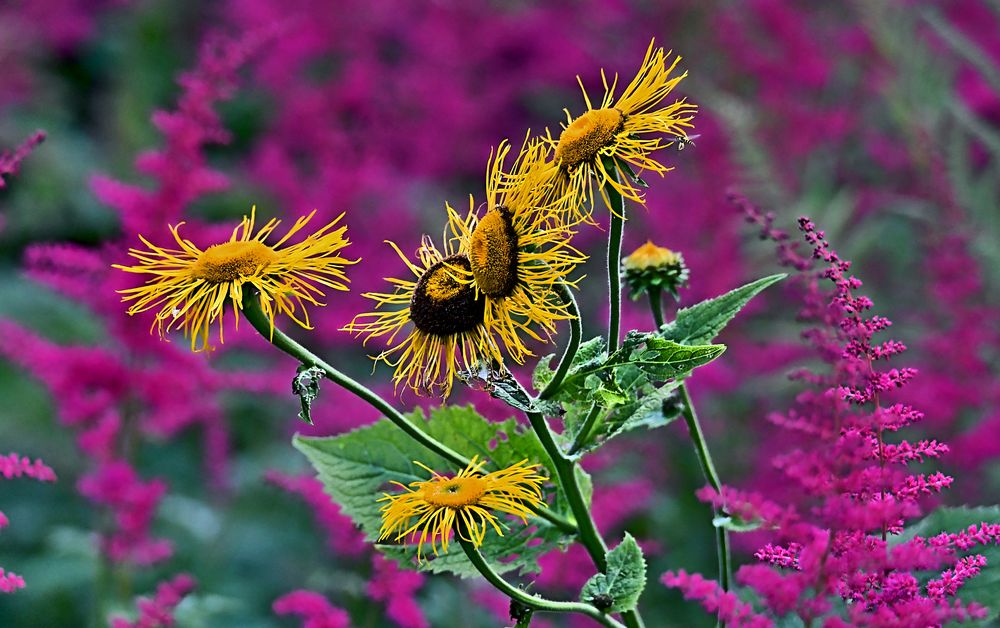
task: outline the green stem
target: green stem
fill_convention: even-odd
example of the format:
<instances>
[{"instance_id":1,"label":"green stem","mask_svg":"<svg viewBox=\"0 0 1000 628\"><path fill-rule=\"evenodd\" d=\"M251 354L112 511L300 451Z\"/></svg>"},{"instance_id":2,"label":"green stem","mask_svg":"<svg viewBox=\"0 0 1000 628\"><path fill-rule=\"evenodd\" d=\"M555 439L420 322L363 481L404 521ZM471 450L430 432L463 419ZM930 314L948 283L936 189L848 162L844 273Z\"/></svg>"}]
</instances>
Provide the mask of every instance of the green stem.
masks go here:
<instances>
[{"instance_id":1,"label":"green stem","mask_svg":"<svg viewBox=\"0 0 1000 628\"><path fill-rule=\"evenodd\" d=\"M624 628L622 624L602 612L592 605L583 603L551 601L525 592L509 583L493 570L473 543L463 538L462 531L457 531L456 536L470 561L487 581L500 591L512 599L525 606L539 612L572 612L587 615L604 626L611 628Z\"/></svg>"},{"instance_id":2,"label":"green stem","mask_svg":"<svg viewBox=\"0 0 1000 628\"><path fill-rule=\"evenodd\" d=\"M607 255L609 294L609 316L608 349L609 355L618 349L620 338L621 295L621 279L620 260L624 222L625 202L623 198L612 185L605 185L604 190L611 205L617 205L617 212L615 207L610 207L611 211ZM603 158L605 170L615 182L619 181L617 164L613 158Z\"/></svg>"},{"instance_id":3,"label":"green stem","mask_svg":"<svg viewBox=\"0 0 1000 628\"><path fill-rule=\"evenodd\" d=\"M722 485L718 474L716 470L686 385L682 383L679 389L683 404L682 414L686 422L703 472L710 486L721 496L722 492ZM730 587L730 547L728 530L721 526L716 528L715 532L718 556L720 584L724 591L728 591ZM714 515L720 516L724 514L717 508Z\"/></svg>"},{"instance_id":4,"label":"green stem","mask_svg":"<svg viewBox=\"0 0 1000 628\"><path fill-rule=\"evenodd\" d=\"M574 456L579 452L587 441L588 437L594 426L600 413L601 407L595 402L591 407L589 412L585 418L581 427L576 436L567 453L568 456Z\"/></svg>"},{"instance_id":5,"label":"green stem","mask_svg":"<svg viewBox=\"0 0 1000 628\"><path fill-rule=\"evenodd\" d=\"M539 395L542 400L549 399L557 393L564 379L579 348L582 337L582 324L578 306L570 288L565 282L560 281L558 287L560 294L564 300L572 317L570 321L571 337L552 380L549 383Z\"/></svg>"},{"instance_id":6,"label":"green stem","mask_svg":"<svg viewBox=\"0 0 1000 628\"><path fill-rule=\"evenodd\" d=\"M402 414L376 393L336 369L278 329L272 328L270 322L261 310L258 296L247 289L243 295L242 310L245 317L260 334L277 348L295 358L305 365L318 367L323 371L326 377L365 401L381 412L392 422L422 445L458 467L465 467L470 463L469 459L436 440L411 422ZM573 523L548 510L540 510L537 515L570 534L575 534L579 531Z\"/></svg>"},{"instance_id":7,"label":"green stem","mask_svg":"<svg viewBox=\"0 0 1000 628\"><path fill-rule=\"evenodd\" d=\"M648 295L655 326L658 331L664 324L664 321L661 298L662 292L661 288L657 286L648 287Z\"/></svg>"},{"instance_id":8,"label":"green stem","mask_svg":"<svg viewBox=\"0 0 1000 628\"><path fill-rule=\"evenodd\" d=\"M718 494L722 495L722 485L713 461L686 385L682 383L679 389L684 407L682 411L703 472L708 482ZM720 579L720 584L724 591L728 591L730 586L730 566L729 531L718 525L715 529ZM648 292L650 306L656 328L660 329L664 323L661 299L661 289L653 286ZM716 508L715 517L723 514Z\"/></svg>"}]
</instances>

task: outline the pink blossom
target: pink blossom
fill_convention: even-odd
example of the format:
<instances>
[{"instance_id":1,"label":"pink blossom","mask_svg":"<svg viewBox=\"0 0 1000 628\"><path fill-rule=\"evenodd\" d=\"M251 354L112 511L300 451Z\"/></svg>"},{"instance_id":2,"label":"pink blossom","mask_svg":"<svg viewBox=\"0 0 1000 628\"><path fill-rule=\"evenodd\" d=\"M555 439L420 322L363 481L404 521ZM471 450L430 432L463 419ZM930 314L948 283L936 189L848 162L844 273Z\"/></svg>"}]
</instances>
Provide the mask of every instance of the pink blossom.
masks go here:
<instances>
[{"instance_id":1,"label":"pink blossom","mask_svg":"<svg viewBox=\"0 0 1000 628\"><path fill-rule=\"evenodd\" d=\"M47 137L45 131L36 131L23 142L14 152L10 153L6 152L0 153L0 190L7 186L3 176L16 174L22 161Z\"/></svg>"},{"instance_id":2,"label":"pink blossom","mask_svg":"<svg viewBox=\"0 0 1000 628\"><path fill-rule=\"evenodd\" d=\"M699 601L707 612L718 615L719 621L736 627L761 628L773 626L773 622L764 616L756 614L751 606L743 602L733 593L723 591L719 583L704 578L698 574L689 574L684 570L665 572L661 577L661 581L665 586L678 589L683 593L685 598Z\"/></svg>"},{"instance_id":3,"label":"pink blossom","mask_svg":"<svg viewBox=\"0 0 1000 628\"><path fill-rule=\"evenodd\" d=\"M196 584L193 578L186 574L179 574L171 580L161 583L157 587L155 595L152 599L140 598L136 601L138 612L138 618L133 622L120 618L113 619L111 623L112 628L167 628L175 625L173 611L182 600L195 588Z\"/></svg>"},{"instance_id":4,"label":"pink blossom","mask_svg":"<svg viewBox=\"0 0 1000 628\"><path fill-rule=\"evenodd\" d=\"M369 547L362 532L354 525L350 518L341 513L340 507L325 493L321 482L311 475L293 476L270 470L265 477L268 481L291 493L296 494L303 498L313 511L318 523L326 532L328 545L336 554L356 557L365 553Z\"/></svg>"},{"instance_id":5,"label":"pink blossom","mask_svg":"<svg viewBox=\"0 0 1000 628\"><path fill-rule=\"evenodd\" d=\"M344 611L331 605L327 599L318 593L306 590L298 590L287 594L275 600L272 607L274 612L279 615L295 615L302 618L302 628L350 628L350 616Z\"/></svg>"},{"instance_id":6,"label":"pink blossom","mask_svg":"<svg viewBox=\"0 0 1000 628\"><path fill-rule=\"evenodd\" d=\"M366 590L371 598L386 603L386 616L402 628L428 628L429 624L415 598L415 594L424 585L425 575L412 571L403 570L394 562L374 553L372 561L374 572Z\"/></svg>"},{"instance_id":7,"label":"pink blossom","mask_svg":"<svg viewBox=\"0 0 1000 628\"><path fill-rule=\"evenodd\" d=\"M0 592L7 593L12 593L17 590L25 587L25 581L22 577L12 572L7 572L0 566Z\"/></svg>"}]
</instances>

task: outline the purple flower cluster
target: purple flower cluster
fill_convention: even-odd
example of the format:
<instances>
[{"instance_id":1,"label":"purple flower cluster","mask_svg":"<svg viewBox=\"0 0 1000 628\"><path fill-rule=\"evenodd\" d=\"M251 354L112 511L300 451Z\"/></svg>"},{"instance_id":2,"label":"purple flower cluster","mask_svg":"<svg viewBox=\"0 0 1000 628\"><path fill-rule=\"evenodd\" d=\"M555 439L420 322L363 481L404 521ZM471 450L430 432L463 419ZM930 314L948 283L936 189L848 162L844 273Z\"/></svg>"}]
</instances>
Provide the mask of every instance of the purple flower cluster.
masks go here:
<instances>
[{"instance_id":1,"label":"purple flower cluster","mask_svg":"<svg viewBox=\"0 0 1000 628\"><path fill-rule=\"evenodd\" d=\"M879 366L906 348L894 340L876 342L873 337L891 324L886 318L866 313L874 306L868 297L856 294L862 285L812 222L802 217L798 223L812 254L807 258L783 233L773 228L773 218L740 198L736 199L750 221L762 228L762 235L776 241L782 264L806 272L810 257L820 263L820 269L799 275L806 296L801 318L815 325L803 334L828 367L823 371L800 370L794 377L810 387L798 396L794 408L772 420L799 446L773 458L772 463L798 490L789 496L790 504L726 487L721 495L705 489L704 499L744 520L758 522L773 539L754 554L759 563L740 567L736 580L755 591L774 616L794 614L807 623L825 617L825 626L847 626L835 614L834 599L845 600L850 625L924 625L984 616L984 608L956 599L962 585L985 566L985 558L978 554L963 556L957 551L996 541L997 526L984 523L965 532L894 542L906 522L922 514L924 500L951 486L952 478L940 472L927 474L908 471L908 465L943 456L949 447L934 440L910 441L893 436L924 418L921 412L895 399L895 391L914 378L916 369ZM706 609L720 613L720 591L669 571L663 582L701 600ZM939 570L939 576L921 584L916 571ZM832 283L832 290L822 290L821 281ZM735 620L738 626L758 620Z\"/></svg>"},{"instance_id":2,"label":"purple flower cluster","mask_svg":"<svg viewBox=\"0 0 1000 628\"><path fill-rule=\"evenodd\" d=\"M10 479L22 477L27 477L44 482L53 482L57 479L53 470L38 459L32 462L30 458L20 456L14 452L5 456L0 454L0 475L5 479ZM13 572L7 572L0 566L0 593L12 593L26 585L23 577ZM9 525L9 518L0 510L0 530Z\"/></svg>"}]
</instances>

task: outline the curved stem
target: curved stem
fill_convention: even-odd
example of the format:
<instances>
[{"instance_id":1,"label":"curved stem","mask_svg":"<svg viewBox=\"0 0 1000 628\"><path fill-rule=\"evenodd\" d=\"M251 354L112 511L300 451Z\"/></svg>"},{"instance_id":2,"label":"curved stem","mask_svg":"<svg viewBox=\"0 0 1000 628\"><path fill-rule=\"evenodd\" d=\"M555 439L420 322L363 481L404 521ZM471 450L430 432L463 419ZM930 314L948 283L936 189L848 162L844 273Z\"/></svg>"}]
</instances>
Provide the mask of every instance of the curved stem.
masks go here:
<instances>
[{"instance_id":1,"label":"curved stem","mask_svg":"<svg viewBox=\"0 0 1000 628\"><path fill-rule=\"evenodd\" d=\"M577 454L582 448L586 442L589 435L595 425L601 409L598 403L594 403L584 420L582 425L566 455L572 456Z\"/></svg>"},{"instance_id":2,"label":"curved stem","mask_svg":"<svg viewBox=\"0 0 1000 628\"><path fill-rule=\"evenodd\" d=\"M679 388L683 404L682 414L687 424L700 463L704 474L710 486L721 496L722 492L722 485L718 474L716 470L686 385L682 383ZM724 591L728 591L730 587L730 554L729 531L720 525L716 530L716 539L718 555L720 584ZM725 514L716 509L714 513L718 516Z\"/></svg>"},{"instance_id":3,"label":"curved stem","mask_svg":"<svg viewBox=\"0 0 1000 628\"><path fill-rule=\"evenodd\" d=\"M569 313L574 317L570 319L570 326L571 336L557 369L552 379L539 395L539 399L545 400L550 398L556 394L561 386L564 379L579 348L582 337L582 324L579 309L571 290L565 282L559 281L559 293L568 307Z\"/></svg>"},{"instance_id":4,"label":"curved stem","mask_svg":"<svg viewBox=\"0 0 1000 628\"><path fill-rule=\"evenodd\" d=\"M606 195L610 205L610 220L607 256L609 292L609 316L608 349L609 355L618 349L620 338L621 295L621 278L620 263L625 209L625 200L611 184L605 184L603 190ZM615 182L619 182L619 175L618 166L614 158L602 157L604 161L604 169Z\"/></svg>"},{"instance_id":5,"label":"curved stem","mask_svg":"<svg viewBox=\"0 0 1000 628\"><path fill-rule=\"evenodd\" d=\"M464 538L460 531L456 536L470 561L487 581L500 591L512 599L528 608L541 612L573 612L583 614L610 628L624 628L622 624L602 612L592 605L583 603L551 601L525 592L509 583L493 570L473 543Z\"/></svg>"},{"instance_id":6,"label":"curved stem","mask_svg":"<svg viewBox=\"0 0 1000 628\"><path fill-rule=\"evenodd\" d=\"M308 366L314 366L322 369L326 377L362 399L381 412L393 423L425 447L458 467L466 467L470 460L437 440L409 421L406 417L379 395L330 365L277 328L272 326L260 307L259 298L248 290L243 295L242 310L245 317L259 333L276 347ZM542 510L536 514L569 534L579 533L576 525L553 512Z\"/></svg>"}]
</instances>

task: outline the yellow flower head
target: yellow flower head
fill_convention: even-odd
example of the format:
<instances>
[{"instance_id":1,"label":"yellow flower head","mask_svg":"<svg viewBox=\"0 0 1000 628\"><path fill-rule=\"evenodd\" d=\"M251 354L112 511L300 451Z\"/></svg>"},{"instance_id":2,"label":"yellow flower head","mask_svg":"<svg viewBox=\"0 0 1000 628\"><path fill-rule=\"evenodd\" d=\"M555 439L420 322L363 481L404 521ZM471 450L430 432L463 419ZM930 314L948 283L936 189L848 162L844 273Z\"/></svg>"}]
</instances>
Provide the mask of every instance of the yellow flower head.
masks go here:
<instances>
[{"instance_id":1,"label":"yellow flower head","mask_svg":"<svg viewBox=\"0 0 1000 628\"><path fill-rule=\"evenodd\" d=\"M661 247L655 244L650 240L646 240L648 241L622 260L622 265L625 270L641 270L677 264L680 258L678 254L665 247Z\"/></svg>"},{"instance_id":2,"label":"yellow flower head","mask_svg":"<svg viewBox=\"0 0 1000 628\"><path fill-rule=\"evenodd\" d=\"M412 482L409 486L396 482L405 492L395 495L385 494L379 501L388 502L381 508L382 518L379 540L401 541L412 536L417 538L419 558L424 544L429 540L436 556L439 540L442 551L447 552L452 530L477 547L482 545L489 524L499 535L504 536L499 521L492 511L515 515L524 521L543 505L541 487L545 477L538 474L538 465L528 465L526 459L499 471L483 474L480 469L486 462L474 457L467 467L452 477L443 476L419 463L432 476L429 480Z\"/></svg>"},{"instance_id":3,"label":"yellow flower head","mask_svg":"<svg viewBox=\"0 0 1000 628\"><path fill-rule=\"evenodd\" d=\"M502 340L510 356L519 364L531 353L525 345L522 336L540 340L549 338L555 330L555 321L572 318L567 305L553 286L573 271L587 257L569 245L573 232L562 222L573 199L569 194L555 197L551 194L552 180L552 163L546 161L548 147L542 142L526 143L508 175L501 169L511 146L504 141L488 162L485 212L480 217L471 196L469 212L463 220L449 205L449 223L460 253L468 257L468 267L453 267L457 280L464 285L470 285L485 302L484 322L487 329Z\"/></svg>"},{"instance_id":4,"label":"yellow flower head","mask_svg":"<svg viewBox=\"0 0 1000 628\"><path fill-rule=\"evenodd\" d=\"M393 293L366 293L362 295L376 302L375 310L385 305L402 307L388 311L377 311L359 314L344 330L366 336L366 340L387 335L389 344L395 345L375 357L395 367L394 383L404 383L417 392L441 393L445 398L449 394L460 362L464 369L476 369L483 363L502 360L499 350L484 325L484 301L471 286L458 282L454 268L468 271L471 266L468 256L456 253L447 241L444 254L436 248L429 238L425 237L417 253L419 264L411 263L393 242L388 242L414 275L413 279L385 278L397 287ZM395 341L400 332L409 322L413 324L411 331L400 342Z\"/></svg>"},{"instance_id":5,"label":"yellow flower head","mask_svg":"<svg viewBox=\"0 0 1000 628\"><path fill-rule=\"evenodd\" d=\"M602 69L605 96L596 110L580 81L588 111L575 118L566 110L567 120L558 141L548 140L555 148L555 160L560 164L561 174L557 188L567 188L578 200L577 207L585 202L589 208L593 207L595 178L605 204L611 205L603 187L609 183L624 197L639 203L644 203L642 194L631 180L631 175L619 165L618 161L628 163L636 172L648 170L662 175L670 169L651 157L650 153L671 144L672 139L663 140L662 134L686 137L683 129L692 127L691 121L697 107L683 99L664 106L663 101L687 73L670 77L681 58L676 56L668 67L666 61L669 54L651 42L637 75L616 101L617 74L610 86ZM607 171L602 157L615 159L618 181Z\"/></svg>"},{"instance_id":6,"label":"yellow flower head","mask_svg":"<svg viewBox=\"0 0 1000 628\"><path fill-rule=\"evenodd\" d=\"M264 242L281 222L273 218L254 235L255 206L249 217L245 216L228 241L201 249L179 235L180 223L169 228L180 249L160 248L139 235L148 250L129 249L129 255L139 261L135 266L113 265L126 272L151 276L144 285L120 291L125 302L134 301L127 312L131 315L153 309L158 310L153 324L162 338L176 326L191 338L192 351L209 349L209 329L213 322L219 320L219 343L223 341L222 319L228 299L238 320L238 309L242 307L243 290L247 283L259 292L262 310L270 320L273 332L275 314L284 313L303 328L310 328L307 305L322 306L316 298L325 296L317 284L336 290L348 290L343 267L358 262L339 256L337 252L347 246L346 227L334 228L343 214L300 242L283 248L283 244L306 226L316 212L298 219L290 230L276 243L269 245Z\"/></svg>"}]
</instances>

